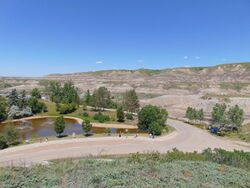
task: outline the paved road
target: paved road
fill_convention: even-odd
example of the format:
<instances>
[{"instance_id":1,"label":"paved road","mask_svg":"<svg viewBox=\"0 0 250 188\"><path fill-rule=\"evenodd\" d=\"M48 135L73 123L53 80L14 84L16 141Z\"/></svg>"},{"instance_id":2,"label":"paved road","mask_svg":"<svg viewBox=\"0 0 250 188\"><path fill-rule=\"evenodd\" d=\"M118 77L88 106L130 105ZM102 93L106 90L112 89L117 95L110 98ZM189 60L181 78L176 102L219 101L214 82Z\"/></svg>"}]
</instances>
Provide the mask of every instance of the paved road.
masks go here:
<instances>
[{"instance_id":1,"label":"paved road","mask_svg":"<svg viewBox=\"0 0 250 188\"><path fill-rule=\"evenodd\" d=\"M29 165L35 163L44 163L48 160L71 157L78 157L94 155L96 156L101 155L123 154L127 154L135 152L143 152L154 151L165 152L174 148L184 151L201 151L209 147L212 148L222 148L228 150L232 150L236 149L239 150L250 151L250 145L248 144L238 142L222 139L212 135L205 131L176 120L168 120L168 124L174 127L176 131L168 135L154 139L142 137L135 138L133 137L124 138L112 137L86 138L74 139L51 141L47 143L39 143L20 146L6 149L0 151L0 165L8 165L12 164L17 165Z\"/></svg>"}]
</instances>

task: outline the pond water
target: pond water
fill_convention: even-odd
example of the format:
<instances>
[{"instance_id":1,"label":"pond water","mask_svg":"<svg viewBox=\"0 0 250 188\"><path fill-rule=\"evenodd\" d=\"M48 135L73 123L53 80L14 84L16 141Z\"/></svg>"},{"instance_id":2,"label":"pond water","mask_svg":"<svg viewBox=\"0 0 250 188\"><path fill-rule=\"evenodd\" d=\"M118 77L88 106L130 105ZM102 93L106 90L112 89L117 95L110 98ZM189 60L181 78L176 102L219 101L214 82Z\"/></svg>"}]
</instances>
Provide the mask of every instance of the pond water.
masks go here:
<instances>
[{"instance_id":1,"label":"pond water","mask_svg":"<svg viewBox=\"0 0 250 188\"><path fill-rule=\"evenodd\" d=\"M22 140L28 140L32 138L47 137L52 136L56 136L56 134L54 130L54 120L56 119L50 118L40 118L38 119L37 119L22 121L15 123L19 132L20 138ZM71 119L65 119L66 125L65 124L65 129L63 133L63 135L72 135L73 133L78 134L83 134L82 126L75 120ZM117 133L121 132L136 133L137 131L136 129L130 130L112 128L110 133ZM99 128L93 127L92 129L92 133L95 134L105 133L107 132L107 128ZM1 133L6 125L0 125L0 131Z\"/></svg>"}]
</instances>

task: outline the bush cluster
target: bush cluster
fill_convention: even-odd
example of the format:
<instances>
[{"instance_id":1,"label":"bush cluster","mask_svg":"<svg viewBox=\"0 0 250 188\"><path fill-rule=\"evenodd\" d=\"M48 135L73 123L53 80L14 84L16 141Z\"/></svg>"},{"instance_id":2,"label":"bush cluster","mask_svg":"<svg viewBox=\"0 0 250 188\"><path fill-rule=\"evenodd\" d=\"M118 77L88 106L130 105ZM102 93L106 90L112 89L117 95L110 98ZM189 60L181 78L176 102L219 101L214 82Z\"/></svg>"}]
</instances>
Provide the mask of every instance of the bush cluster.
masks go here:
<instances>
[{"instance_id":1,"label":"bush cluster","mask_svg":"<svg viewBox=\"0 0 250 188\"><path fill-rule=\"evenodd\" d=\"M126 115L126 119L131 120L135 119L134 118L132 113L126 113L125 117Z\"/></svg>"},{"instance_id":2,"label":"bush cluster","mask_svg":"<svg viewBox=\"0 0 250 188\"><path fill-rule=\"evenodd\" d=\"M111 120L110 117L110 116L102 114L103 113L100 112L96 113L93 117L93 119L101 123L103 123Z\"/></svg>"},{"instance_id":3,"label":"bush cluster","mask_svg":"<svg viewBox=\"0 0 250 188\"><path fill-rule=\"evenodd\" d=\"M18 143L19 135L18 131L15 126L10 124L11 125L7 125L4 129L3 133L0 134L0 149L3 149L11 145L13 145Z\"/></svg>"},{"instance_id":4,"label":"bush cluster","mask_svg":"<svg viewBox=\"0 0 250 188\"><path fill-rule=\"evenodd\" d=\"M137 153L135 154L131 154L128 160L131 162L140 162L142 163L149 160L155 161L166 162L170 162L182 160L191 161L207 161L232 166L250 171L250 152L246 152L234 150L233 152L224 150L222 149L215 149L213 150L209 148L200 153L194 152L183 152L176 149L173 149L173 151L170 151L165 154L161 154L157 152L150 153L146 154L141 154Z\"/></svg>"},{"instance_id":5,"label":"bush cluster","mask_svg":"<svg viewBox=\"0 0 250 188\"><path fill-rule=\"evenodd\" d=\"M67 103L63 104L64 103L60 104L57 104L57 112L58 110L60 114L66 114L74 112L76 109L77 108L75 103Z\"/></svg>"}]
</instances>

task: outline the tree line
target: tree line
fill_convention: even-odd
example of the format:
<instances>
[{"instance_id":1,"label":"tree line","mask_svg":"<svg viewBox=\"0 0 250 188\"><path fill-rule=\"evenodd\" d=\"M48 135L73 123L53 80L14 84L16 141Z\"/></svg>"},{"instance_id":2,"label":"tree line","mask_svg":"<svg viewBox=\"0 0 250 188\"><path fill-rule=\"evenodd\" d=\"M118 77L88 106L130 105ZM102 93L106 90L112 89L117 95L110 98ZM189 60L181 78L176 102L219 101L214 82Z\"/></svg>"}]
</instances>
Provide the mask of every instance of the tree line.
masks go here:
<instances>
[{"instance_id":1,"label":"tree line","mask_svg":"<svg viewBox=\"0 0 250 188\"><path fill-rule=\"evenodd\" d=\"M237 105L229 107L224 103L221 104L217 103L213 106L213 109L211 113L211 121L213 126L217 126L221 128L230 129L239 129L242 125L244 121L244 111ZM194 108L190 107L188 107L186 111L186 117L191 121L195 120L200 120L200 121L204 119L204 116L203 109L200 109L198 110Z\"/></svg>"}]
</instances>

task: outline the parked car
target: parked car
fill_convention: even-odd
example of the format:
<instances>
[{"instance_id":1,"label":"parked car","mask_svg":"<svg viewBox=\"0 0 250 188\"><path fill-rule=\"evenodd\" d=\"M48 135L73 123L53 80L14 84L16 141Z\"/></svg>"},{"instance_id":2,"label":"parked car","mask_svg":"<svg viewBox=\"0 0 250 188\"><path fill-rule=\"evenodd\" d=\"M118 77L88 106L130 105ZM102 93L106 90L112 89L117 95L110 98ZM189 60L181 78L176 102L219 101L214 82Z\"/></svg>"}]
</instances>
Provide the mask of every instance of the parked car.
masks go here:
<instances>
[{"instance_id":1,"label":"parked car","mask_svg":"<svg viewBox=\"0 0 250 188\"><path fill-rule=\"evenodd\" d=\"M219 134L220 132L220 128L216 127L212 127L211 129L210 127L210 132L214 134Z\"/></svg>"}]
</instances>

